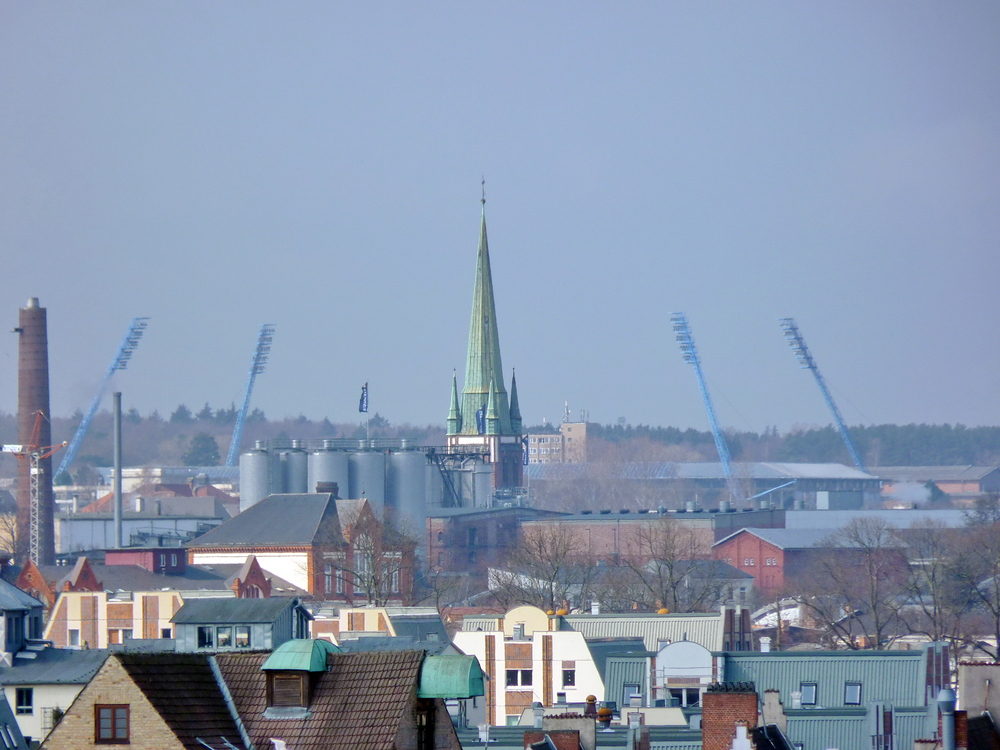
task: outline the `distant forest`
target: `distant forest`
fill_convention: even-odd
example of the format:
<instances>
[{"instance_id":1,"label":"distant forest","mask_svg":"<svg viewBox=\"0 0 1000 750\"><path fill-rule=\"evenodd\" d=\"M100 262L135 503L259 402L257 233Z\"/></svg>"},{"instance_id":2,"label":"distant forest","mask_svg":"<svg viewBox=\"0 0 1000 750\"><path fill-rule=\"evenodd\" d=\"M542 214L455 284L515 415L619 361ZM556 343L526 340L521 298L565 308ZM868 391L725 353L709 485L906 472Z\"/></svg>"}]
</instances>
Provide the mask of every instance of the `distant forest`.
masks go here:
<instances>
[{"instance_id":1,"label":"distant forest","mask_svg":"<svg viewBox=\"0 0 1000 750\"><path fill-rule=\"evenodd\" d=\"M851 436L868 466L921 465L1000 465L1000 427L967 427L963 425L885 425L850 427ZM206 404L195 412L182 404L166 417L155 412L145 416L130 408L123 417L123 457L127 466L183 465L183 457L191 451L195 437L204 442L206 435L214 439L223 461L229 447L236 416L235 406L216 409ZM603 425L592 423L588 426L589 453L593 461L718 461L712 434L707 431L638 425ZM783 434L771 427L761 433L726 431L727 442L734 461L815 462L852 463L837 431L832 426L797 428ZM315 421L302 417L269 421L261 410L254 410L247 421L243 436L244 451L258 439L287 438L365 438L365 423L333 423L326 419ZM112 417L106 410L95 416L73 467L74 474L95 466L109 466L112 461ZM371 437L408 438L422 445L443 445L446 439L443 425L392 424L376 412L370 420ZM53 419L53 442L71 439L83 416L79 412L71 417ZM17 443L16 415L0 412L0 443ZM0 476L10 477L16 473L14 457L0 453ZM525 428L527 432L555 432L553 424ZM59 452L53 459L58 466Z\"/></svg>"}]
</instances>

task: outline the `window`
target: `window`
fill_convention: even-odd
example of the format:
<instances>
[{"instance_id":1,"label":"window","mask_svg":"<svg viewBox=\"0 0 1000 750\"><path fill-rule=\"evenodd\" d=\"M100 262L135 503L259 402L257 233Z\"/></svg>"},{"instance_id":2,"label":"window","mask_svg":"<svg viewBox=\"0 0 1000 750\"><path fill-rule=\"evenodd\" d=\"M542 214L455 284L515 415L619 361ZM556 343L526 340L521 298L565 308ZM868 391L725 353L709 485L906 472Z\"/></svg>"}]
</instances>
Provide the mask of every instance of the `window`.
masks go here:
<instances>
[{"instance_id":1,"label":"window","mask_svg":"<svg viewBox=\"0 0 1000 750\"><path fill-rule=\"evenodd\" d=\"M3 741L5 750L15 750L18 746L14 739L13 735L10 730L9 725L3 724L5 725L0 725L0 737Z\"/></svg>"},{"instance_id":2,"label":"window","mask_svg":"<svg viewBox=\"0 0 1000 750\"><path fill-rule=\"evenodd\" d=\"M133 629L123 629L121 632L122 643L124 643L126 639L133 639Z\"/></svg>"},{"instance_id":3,"label":"window","mask_svg":"<svg viewBox=\"0 0 1000 750\"><path fill-rule=\"evenodd\" d=\"M251 648L251 626L235 626L235 644L236 648Z\"/></svg>"},{"instance_id":4,"label":"window","mask_svg":"<svg viewBox=\"0 0 1000 750\"><path fill-rule=\"evenodd\" d=\"M268 673L270 693L269 706L306 706L306 699L303 678L299 674Z\"/></svg>"},{"instance_id":5,"label":"window","mask_svg":"<svg viewBox=\"0 0 1000 750\"><path fill-rule=\"evenodd\" d=\"M165 568L166 564L166 555L161 553L160 558L160 566Z\"/></svg>"},{"instance_id":6,"label":"window","mask_svg":"<svg viewBox=\"0 0 1000 750\"><path fill-rule=\"evenodd\" d=\"M95 743L119 743L123 744L129 742L129 705L105 705L97 704L95 708Z\"/></svg>"},{"instance_id":7,"label":"window","mask_svg":"<svg viewBox=\"0 0 1000 750\"><path fill-rule=\"evenodd\" d=\"M216 644L219 649L232 647L232 626L221 626L216 628Z\"/></svg>"},{"instance_id":8,"label":"window","mask_svg":"<svg viewBox=\"0 0 1000 750\"><path fill-rule=\"evenodd\" d=\"M533 680L532 670L528 669L508 669L506 672L506 687L531 687Z\"/></svg>"},{"instance_id":9,"label":"window","mask_svg":"<svg viewBox=\"0 0 1000 750\"><path fill-rule=\"evenodd\" d=\"M332 563L326 563L324 567L324 591L327 595L333 592L333 581L334 569Z\"/></svg>"},{"instance_id":10,"label":"window","mask_svg":"<svg viewBox=\"0 0 1000 750\"><path fill-rule=\"evenodd\" d=\"M177 564L177 555L172 553L171 556L171 566L176 566Z\"/></svg>"},{"instance_id":11,"label":"window","mask_svg":"<svg viewBox=\"0 0 1000 750\"><path fill-rule=\"evenodd\" d=\"M627 683L623 685L623 698L621 706L630 706L630 699L633 694L640 694L640 685L636 683L631 684Z\"/></svg>"},{"instance_id":12,"label":"window","mask_svg":"<svg viewBox=\"0 0 1000 750\"><path fill-rule=\"evenodd\" d=\"M197 648L210 648L214 647L214 628L210 626L199 626L197 630Z\"/></svg>"},{"instance_id":13,"label":"window","mask_svg":"<svg viewBox=\"0 0 1000 750\"><path fill-rule=\"evenodd\" d=\"M862 684L858 682L847 682L845 685L845 692L844 703L847 705L861 705Z\"/></svg>"},{"instance_id":14,"label":"window","mask_svg":"<svg viewBox=\"0 0 1000 750\"><path fill-rule=\"evenodd\" d=\"M76 629L69 629L68 632L68 645L71 647L80 647L80 630Z\"/></svg>"},{"instance_id":15,"label":"window","mask_svg":"<svg viewBox=\"0 0 1000 750\"><path fill-rule=\"evenodd\" d=\"M171 628L162 628L161 631L161 638L166 639L170 639L172 636L172 632Z\"/></svg>"},{"instance_id":16,"label":"window","mask_svg":"<svg viewBox=\"0 0 1000 750\"><path fill-rule=\"evenodd\" d=\"M575 669L562 669L562 683L564 687L575 687Z\"/></svg>"},{"instance_id":17,"label":"window","mask_svg":"<svg viewBox=\"0 0 1000 750\"><path fill-rule=\"evenodd\" d=\"M802 698L801 699L802 705L815 705L817 698L817 683L811 682L800 683L800 690L802 694Z\"/></svg>"},{"instance_id":18,"label":"window","mask_svg":"<svg viewBox=\"0 0 1000 750\"><path fill-rule=\"evenodd\" d=\"M33 688L16 688L16 713L19 715L29 715L33 714Z\"/></svg>"}]
</instances>

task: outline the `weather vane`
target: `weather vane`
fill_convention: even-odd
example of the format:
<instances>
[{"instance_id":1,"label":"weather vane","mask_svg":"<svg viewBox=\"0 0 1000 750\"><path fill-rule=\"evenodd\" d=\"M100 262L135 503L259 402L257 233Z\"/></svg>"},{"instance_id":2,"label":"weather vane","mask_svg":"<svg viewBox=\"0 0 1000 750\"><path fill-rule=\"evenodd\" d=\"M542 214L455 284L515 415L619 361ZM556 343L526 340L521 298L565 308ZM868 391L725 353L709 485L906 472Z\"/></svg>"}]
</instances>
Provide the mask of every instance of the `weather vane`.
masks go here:
<instances>
[{"instance_id":1,"label":"weather vane","mask_svg":"<svg viewBox=\"0 0 1000 750\"><path fill-rule=\"evenodd\" d=\"M483 175L481 183L482 185L482 194L481 203L485 205L485 179Z\"/></svg>"}]
</instances>

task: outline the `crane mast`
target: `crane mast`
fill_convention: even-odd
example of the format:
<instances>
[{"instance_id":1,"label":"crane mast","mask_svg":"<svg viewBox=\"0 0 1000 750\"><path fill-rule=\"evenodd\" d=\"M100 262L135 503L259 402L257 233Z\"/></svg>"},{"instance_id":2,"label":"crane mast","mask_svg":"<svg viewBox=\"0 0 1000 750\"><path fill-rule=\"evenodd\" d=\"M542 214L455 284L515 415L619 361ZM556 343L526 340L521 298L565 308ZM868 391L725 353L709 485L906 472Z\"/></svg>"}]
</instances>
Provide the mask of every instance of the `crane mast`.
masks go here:
<instances>
[{"instance_id":1,"label":"crane mast","mask_svg":"<svg viewBox=\"0 0 1000 750\"><path fill-rule=\"evenodd\" d=\"M232 438L227 457L227 467L237 466L240 445L248 411L252 392L256 377L264 371L275 329L275 325L263 324L260 329L257 345L253 357L245 389L243 401L237 417Z\"/></svg>"},{"instance_id":2,"label":"crane mast","mask_svg":"<svg viewBox=\"0 0 1000 750\"><path fill-rule=\"evenodd\" d=\"M41 468L41 461L51 456L60 449L66 446L67 442L51 446L39 446L42 422L46 415L38 410L29 445L2 445L0 451L13 454L18 458L29 462L29 559L38 566L41 557L40 534L40 498L41 482L45 481Z\"/></svg>"},{"instance_id":3,"label":"crane mast","mask_svg":"<svg viewBox=\"0 0 1000 750\"><path fill-rule=\"evenodd\" d=\"M779 321L785 337L795 354L800 364L800 369L807 369L811 371L832 414L843 441L855 465L860 471L865 472L865 467L851 438L843 418L830 393L825 381L816 364L793 318L783 318Z\"/></svg>"},{"instance_id":4,"label":"crane mast","mask_svg":"<svg viewBox=\"0 0 1000 750\"><path fill-rule=\"evenodd\" d=\"M147 326L148 317L135 317L131 322L110 365L107 370L95 396L69 444L68 449L56 472L57 477L70 466L73 462L91 423L98 410L113 376L117 371L125 369Z\"/></svg>"},{"instance_id":5,"label":"crane mast","mask_svg":"<svg viewBox=\"0 0 1000 750\"><path fill-rule=\"evenodd\" d=\"M695 370L702 398L708 417L716 447L721 461L728 489L736 500L742 502L743 498L732 471L730 454L723 434L719 426L701 366L700 358L687 321L686 316L683 312L671 313L671 319L676 339L679 344L685 362L693 366Z\"/></svg>"}]
</instances>

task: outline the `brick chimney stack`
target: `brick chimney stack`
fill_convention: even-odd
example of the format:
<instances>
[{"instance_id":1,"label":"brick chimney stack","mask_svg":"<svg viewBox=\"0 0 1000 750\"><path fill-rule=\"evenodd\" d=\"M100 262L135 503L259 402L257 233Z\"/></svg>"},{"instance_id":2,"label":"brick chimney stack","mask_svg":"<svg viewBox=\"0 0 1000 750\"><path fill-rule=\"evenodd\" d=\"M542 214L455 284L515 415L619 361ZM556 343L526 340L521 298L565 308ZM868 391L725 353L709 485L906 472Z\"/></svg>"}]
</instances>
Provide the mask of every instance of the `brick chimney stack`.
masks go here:
<instances>
[{"instance_id":1,"label":"brick chimney stack","mask_svg":"<svg viewBox=\"0 0 1000 750\"><path fill-rule=\"evenodd\" d=\"M736 736L737 722L743 722L750 730L758 726L758 698L754 683L750 682L737 682L735 683L713 683L704 693L702 701L702 734L703 750L731 750Z\"/></svg>"}]
</instances>

